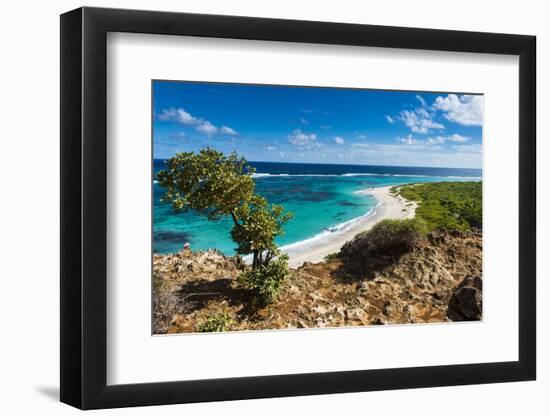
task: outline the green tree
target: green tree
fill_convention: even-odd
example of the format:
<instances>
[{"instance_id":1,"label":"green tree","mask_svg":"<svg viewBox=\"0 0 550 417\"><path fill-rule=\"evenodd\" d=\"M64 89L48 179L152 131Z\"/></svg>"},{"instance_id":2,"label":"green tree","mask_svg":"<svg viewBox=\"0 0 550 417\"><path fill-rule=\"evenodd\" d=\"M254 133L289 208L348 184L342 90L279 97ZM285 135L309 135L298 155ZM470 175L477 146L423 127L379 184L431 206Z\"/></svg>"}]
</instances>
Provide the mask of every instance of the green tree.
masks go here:
<instances>
[{"instance_id":1,"label":"green tree","mask_svg":"<svg viewBox=\"0 0 550 417\"><path fill-rule=\"evenodd\" d=\"M243 255L253 254L252 269L266 267L278 252L274 239L284 234L283 225L291 219L292 214L284 211L282 206L268 204L267 200L255 193L255 184L252 176L254 169L248 165L246 160L237 156L234 152L227 156L220 152L210 148L206 148L197 153L189 152L178 153L167 161L167 168L159 172L156 177L160 185L166 189L163 201L171 203L174 209L178 211L193 209L205 215L212 221L230 215L234 224L230 235L237 244L237 253Z\"/></svg>"},{"instance_id":2,"label":"green tree","mask_svg":"<svg viewBox=\"0 0 550 417\"><path fill-rule=\"evenodd\" d=\"M253 260L252 267L255 268L268 265L272 258L279 253L274 241L277 236L282 236L284 233L283 225L289 221L292 217L291 213L285 213L283 207L279 205L269 205L266 199L258 195L253 195L249 201L242 204L236 211L236 217L241 220L236 222L231 232L232 239L238 243L237 253L242 254L253 254Z\"/></svg>"}]
</instances>

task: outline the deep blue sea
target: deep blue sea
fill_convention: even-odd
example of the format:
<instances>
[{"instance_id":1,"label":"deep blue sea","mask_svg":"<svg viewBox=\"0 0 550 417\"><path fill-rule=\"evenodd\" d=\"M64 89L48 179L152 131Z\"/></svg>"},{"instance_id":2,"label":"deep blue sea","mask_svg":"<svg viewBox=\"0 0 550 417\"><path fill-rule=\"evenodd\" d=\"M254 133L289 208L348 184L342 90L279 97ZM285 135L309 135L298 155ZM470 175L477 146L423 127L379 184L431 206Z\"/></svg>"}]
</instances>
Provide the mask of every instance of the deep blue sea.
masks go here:
<instances>
[{"instance_id":1,"label":"deep blue sea","mask_svg":"<svg viewBox=\"0 0 550 417\"><path fill-rule=\"evenodd\" d=\"M356 194L356 191L374 187L412 183L444 181L464 181L481 180L482 170L471 169L378 166L257 162L249 161L250 165L256 168L254 179L256 183L256 191L273 203L280 204L294 213L294 217L285 227L286 234L276 242L281 245L295 244L320 234L339 230L359 217L368 215L377 203L372 196ZM230 236L232 221L228 218L213 222L192 211L176 214L169 204L160 202L164 190L154 182L154 204L153 211L154 253L170 253L180 251L185 243L190 243L192 250L217 249L228 255L234 254L235 245ZM154 160L154 174L164 168L164 160Z\"/></svg>"}]
</instances>

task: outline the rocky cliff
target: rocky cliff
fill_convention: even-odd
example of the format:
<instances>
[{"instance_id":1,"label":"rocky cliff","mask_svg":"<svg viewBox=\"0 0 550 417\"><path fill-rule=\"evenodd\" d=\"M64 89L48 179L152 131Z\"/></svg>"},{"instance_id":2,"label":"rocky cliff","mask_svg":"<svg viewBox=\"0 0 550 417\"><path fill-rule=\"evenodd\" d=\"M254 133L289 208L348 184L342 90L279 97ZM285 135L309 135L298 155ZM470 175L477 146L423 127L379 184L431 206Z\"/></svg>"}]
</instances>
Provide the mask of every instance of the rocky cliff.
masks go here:
<instances>
[{"instance_id":1,"label":"rocky cliff","mask_svg":"<svg viewBox=\"0 0 550 417\"><path fill-rule=\"evenodd\" d=\"M349 268L349 259L342 256L317 264L307 264L294 270L284 285L277 301L264 308L256 308L250 301L252 295L235 284L241 267L238 258L226 257L214 251L196 253L186 250L170 255L154 255L154 333L196 332L206 320L220 314L226 318L229 330L273 329L440 322L460 320L480 320L482 316L482 237L479 231L434 231L418 241L405 253L376 263L377 267L365 274ZM362 257L360 238L348 244L355 256Z\"/></svg>"}]
</instances>

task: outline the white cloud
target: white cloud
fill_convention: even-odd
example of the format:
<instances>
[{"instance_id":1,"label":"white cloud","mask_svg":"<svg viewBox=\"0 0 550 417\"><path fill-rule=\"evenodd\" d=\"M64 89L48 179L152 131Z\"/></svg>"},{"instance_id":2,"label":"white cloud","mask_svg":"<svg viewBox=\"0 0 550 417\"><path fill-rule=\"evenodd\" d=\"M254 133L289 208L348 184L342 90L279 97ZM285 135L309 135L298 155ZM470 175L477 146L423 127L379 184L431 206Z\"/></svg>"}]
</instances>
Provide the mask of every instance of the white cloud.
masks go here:
<instances>
[{"instance_id":1,"label":"white cloud","mask_svg":"<svg viewBox=\"0 0 550 417\"><path fill-rule=\"evenodd\" d=\"M442 144L445 142L446 138L442 136L437 136L435 137L431 137L427 139L426 139L424 143L428 145L433 145Z\"/></svg>"},{"instance_id":2,"label":"white cloud","mask_svg":"<svg viewBox=\"0 0 550 417\"><path fill-rule=\"evenodd\" d=\"M438 151L445 151L441 146L428 145L423 141L412 138L409 142L407 137L404 138L397 138L399 139L403 139L403 141L399 140L400 143L394 144L380 143L358 144L353 144L352 147L358 152L363 152L370 151L379 153L383 152L389 156L399 153L405 152L410 155L419 155L427 152Z\"/></svg>"},{"instance_id":3,"label":"white cloud","mask_svg":"<svg viewBox=\"0 0 550 417\"><path fill-rule=\"evenodd\" d=\"M427 105L426 100L425 102L424 98L419 95L416 95L416 98L420 101L421 105L421 106L426 107Z\"/></svg>"},{"instance_id":4,"label":"white cloud","mask_svg":"<svg viewBox=\"0 0 550 417\"><path fill-rule=\"evenodd\" d=\"M385 115L385 118L388 123L392 124L394 123L394 119L389 115Z\"/></svg>"},{"instance_id":5,"label":"white cloud","mask_svg":"<svg viewBox=\"0 0 550 417\"><path fill-rule=\"evenodd\" d=\"M396 138L398 142L408 145L421 145L430 146L439 145L443 144L448 141L453 142L462 142L460 143L468 142L471 138L466 137L456 134L445 136L437 135L439 136L429 137L424 140L414 138L410 133L407 137L400 137Z\"/></svg>"},{"instance_id":6,"label":"white cloud","mask_svg":"<svg viewBox=\"0 0 550 417\"><path fill-rule=\"evenodd\" d=\"M482 148L481 144L469 144L465 145L453 145L453 149L454 149L460 152L473 153L480 153L482 152Z\"/></svg>"},{"instance_id":7,"label":"white cloud","mask_svg":"<svg viewBox=\"0 0 550 417\"><path fill-rule=\"evenodd\" d=\"M202 133L209 135L209 136L218 133L219 129L209 121L201 121L201 122L196 128L196 130Z\"/></svg>"},{"instance_id":8,"label":"white cloud","mask_svg":"<svg viewBox=\"0 0 550 417\"><path fill-rule=\"evenodd\" d=\"M452 152L443 148L441 145L431 146L421 145L423 144L413 146L400 143L389 144L383 143L374 143L361 143L353 144L353 154L346 155L345 162L379 165L423 166L444 167L480 168L482 163L481 158L482 154L464 150L461 152Z\"/></svg>"},{"instance_id":9,"label":"white cloud","mask_svg":"<svg viewBox=\"0 0 550 417\"><path fill-rule=\"evenodd\" d=\"M441 130L446 129L444 125L434 120L437 113L435 108L430 108L423 97L419 95L415 95L421 106L412 110L402 110L397 118L403 122L406 126L410 128L413 133L424 134L430 133L436 129ZM386 120L391 123L390 120L395 120L386 114Z\"/></svg>"},{"instance_id":10,"label":"white cloud","mask_svg":"<svg viewBox=\"0 0 550 417\"><path fill-rule=\"evenodd\" d=\"M367 139L367 135L363 134L359 134L358 137L360 139L365 140Z\"/></svg>"},{"instance_id":11,"label":"white cloud","mask_svg":"<svg viewBox=\"0 0 550 417\"><path fill-rule=\"evenodd\" d=\"M433 137L430 137L425 140L424 143L429 145L442 144L448 141L448 142L463 143L469 142L471 139L470 137L466 137L458 134L451 134L453 135L441 136L441 135Z\"/></svg>"},{"instance_id":12,"label":"white cloud","mask_svg":"<svg viewBox=\"0 0 550 417\"><path fill-rule=\"evenodd\" d=\"M316 140L316 136L315 134L311 134L303 133L300 129L296 129L292 132L293 133L288 135L288 141L293 144L296 145L301 146L309 144L315 141Z\"/></svg>"},{"instance_id":13,"label":"white cloud","mask_svg":"<svg viewBox=\"0 0 550 417\"><path fill-rule=\"evenodd\" d=\"M339 145L341 145L345 143L345 142L344 138L340 137L341 136L337 136L333 138L334 142Z\"/></svg>"},{"instance_id":14,"label":"white cloud","mask_svg":"<svg viewBox=\"0 0 550 417\"><path fill-rule=\"evenodd\" d=\"M171 108L167 109L163 109L158 116L159 120L168 121L173 121L189 125L193 125L199 123L201 120L193 116L182 108Z\"/></svg>"},{"instance_id":15,"label":"white cloud","mask_svg":"<svg viewBox=\"0 0 550 417\"><path fill-rule=\"evenodd\" d=\"M220 133L222 134L231 135L233 136L238 135L238 132L237 132L233 129L227 126L222 126L220 129Z\"/></svg>"},{"instance_id":16,"label":"white cloud","mask_svg":"<svg viewBox=\"0 0 550 417\"><path fill-rule=\"evenodd\" d=\"M397 140L402 143L404 144L411 145L416 145L421 143L422 142L418 140L413 137L412 138L412 134L407 135L409 136L403 137L398 137Z\"/></svg>"},{"instance_id":17,"label":"white cloud","mask_svg":"<svg viewBox=\"0 0 550 417\"><path fill-rule=\"evenodd\" d=\"M432 129L445 129L445 126L432 120L432 115L430 115L426 109L422 108L418 108L413 111L409 110L404 110L400 112L399 119L404 122L405 125L410 128L412 132L416 133L425 134L430 133Z\"/></svg>"},{"instance_id":18,"label":"white cloud","mask_svg":"<svg viewBox=\"0 0 550 417\"><path fill-rule=\"evenodd\" d=\"M455 150L452 145L471 145L458 143L438 144L428 145L422 137L411 134L410 138L421 143L410 145L397 141L390 143L375 142L373 137L370 141L353 141L347 140L345 145L322 148L316 148L320 139L308 146L293 148L300 150L290 152L279 160L307 162L320 162L320 158L325 155L323 161L331 163L350 163L357 164L444 167L481 168L482 154L474 152L476 148L470 148ZM331 142L334 137L330 137ZM438 137L434 135L433 139Z\"/></svg>"},{"instance_id":19,"label":"white cloud","mask_svg":"<svg viewBox=\"0 0 550 417\"><path fill-rule=\"evenodd\" d=\"M472 139L469 137L462 136L458 134L452 134L454 135L447 136L447 140L453 142L458 142L463 143L468 142Z\"/></svg>"},{"instance_id":20,"label":"white cloud","mask_svg":"<svg viewBox=\"0 0 550 417\"><path fill-rule=\"evenodd\" d=\"M300 118L299 122L300 120L300 124L301 123L305 125L309 125L308 119L307 121L305 118Z\"/></svg>"},{"instance_id":21,"label":"white cloud","mask_svg":"<svg viewBox=\"0 0 550 417\"><path fill-rule=\"evenodd\" d=\"M269 151L273 151L277 149L275 146L272 146L270 145L265 148Z\"/></svg>"},{"instance_id":22,"label":"white cloud","mask_svg":"<svg viewBox=\"0 0 550 417\"><path fill-rule=\"evenodd\" d=\"M328 130L331 129L331 126L327 125L320 125L320 128L324 130Z\"/></svg>"},{"instance_id":23,"label":"white cloud","mask_svg":"<svg viewBox=\"0 0 550 417\"><path fill-rule=\"evenodd\" d=\"M433 104L433 108L444 112L444 117L449 121L466 126L481 126L483 117L483 97L476 95L463 95L459 97L455 94L450 94L445 97L438 96Z\"/></svg>"},{"instance_id":24,"label":"white cloud","mask_svg":"<svg viewBox=\"0 0 550 417\"><path fill-rule=\"evenodd\" d=\"M238 133L233 129L227 126L223 126L220 128L216 126L209 121L202 118L193 116L183 108L171 108L167 109L163 109L158 116L158 119L164 121L170 121L192 126L194 126L196 130L209 136L220 133L220 134L231 135L238 135Z\"/></svg>"},{"instance_id":25,"label":"white cloud","mask_svg":"<svg viewBox=\"0 0 550 417\"><path fill-rule=\"evenodd\" d=\"M325 146L325 145L318 142L313 141L305 146L305 149L310 150L318 150L323 147Z\"/></svg>"}]
</instances>

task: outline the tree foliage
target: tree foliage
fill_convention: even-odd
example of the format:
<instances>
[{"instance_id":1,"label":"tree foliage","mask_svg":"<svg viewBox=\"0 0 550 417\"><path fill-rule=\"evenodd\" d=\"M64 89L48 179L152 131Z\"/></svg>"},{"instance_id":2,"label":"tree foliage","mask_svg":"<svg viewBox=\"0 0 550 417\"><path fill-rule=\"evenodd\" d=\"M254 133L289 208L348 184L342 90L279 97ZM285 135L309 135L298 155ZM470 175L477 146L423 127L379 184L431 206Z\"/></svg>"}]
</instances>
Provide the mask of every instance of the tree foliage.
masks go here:
<instances>
[{"instance_id":1,"label":"tree foliage","mask_svg":"<svg viewBox=\"0 0 550 417\"><path fill-rule=\"evenodd\" d=\"M227 156L211 148L206 148L197 153L189 152L178 153L167 161L167 169L161 171L156 175L160 185L166 189L163 201L170 202L177 211L190 208L206 214L211 221L226 215L234 216L240 206L250 200L254 194L255 185L251 175L255 170L248 166L245 158L240 158L234 153Z\"/></svg>"},{"instance_id":2,"label":"tree foliage","mask_svg":"<svg viewBox=\"0 0 550 417\"><path fill-rule=\"evenodd\" d=\"M246 202L239 207L236 212L236 217L241 220L236 223L231 232L232 239L238 243L237 253L242 254L254 253L253 268L262 265L267 265L274 256L278 254L278 251L274 241L275 237L284 235L283 225L291 219L292 213L285 213L283 207L279 205L269 205L266 199L258 195L254 195L249 202Z\"/></svg>"},{"instance_id":3,"label":"tree foliage","mask_svg":"<svg viewBox=\"0 0 550 417\"><path fill-rule=\"evenodd\" d=\"M253 254L253 269L265 266L278 254L274 239L284 234L283 225L290 220L292 214L284 211L282 206L269 204L266 199L255 193L255 184L252 176L254 169L248 165L246 160L233 153L227 156L220 152L210 148L206 148L197 153L191 152L178 153L167 161L167 168L159 172L156 177L160 185L165 188L163 201L171 203L174 209L178 211L192 209L204 214L212 221L229 215L233 221L231 237L237 244L237 253L241 255Z\"/></svg>"}]
</instances>

